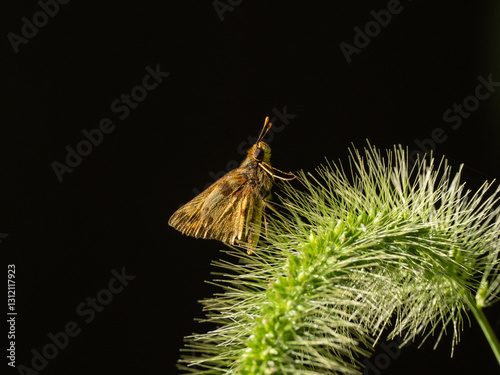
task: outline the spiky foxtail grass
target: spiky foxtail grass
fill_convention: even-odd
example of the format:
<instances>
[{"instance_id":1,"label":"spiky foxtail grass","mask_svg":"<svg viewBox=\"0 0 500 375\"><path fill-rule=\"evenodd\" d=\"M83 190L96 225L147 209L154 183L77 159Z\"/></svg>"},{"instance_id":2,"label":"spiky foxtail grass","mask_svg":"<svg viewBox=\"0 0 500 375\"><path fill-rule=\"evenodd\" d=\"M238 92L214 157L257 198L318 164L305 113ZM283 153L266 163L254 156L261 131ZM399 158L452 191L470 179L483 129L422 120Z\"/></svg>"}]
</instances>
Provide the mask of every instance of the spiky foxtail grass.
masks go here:
<instances>
[{"instance_id":1,"label":"spiky foxtail grass","mask_svg":"<svg viewBox=\"0 0 500 375\"><path fill-rule=\"evenodd\" d=\"M419 160L411 167L406 150L398 147L384 153L369 144L362 153L353 147L346 167L340 163L328 163L312 173L299 172L300 190L294 182L285 185L279 196L280 214L270 218L266 238L254 255L230 250L236 261L219 261L214 264L223 270L215 282L224 292L202 302L207 313L206 321L216 324L216 329L189 337L179 367L187 372L199 374L360 374L364 360L384 331L390 339L403 334L404 343L418 339L422 341L437 332L436 346L448 327L452 327L452 347L458 343L466 314L470 310L478 321L500 364L500 346L481 309L498 301L500 290L500 224L498 204L499 189L487 182L475 192L467 191L460 181L460 170L453 174L445 160Z\"/></svg>"}]
</instances>

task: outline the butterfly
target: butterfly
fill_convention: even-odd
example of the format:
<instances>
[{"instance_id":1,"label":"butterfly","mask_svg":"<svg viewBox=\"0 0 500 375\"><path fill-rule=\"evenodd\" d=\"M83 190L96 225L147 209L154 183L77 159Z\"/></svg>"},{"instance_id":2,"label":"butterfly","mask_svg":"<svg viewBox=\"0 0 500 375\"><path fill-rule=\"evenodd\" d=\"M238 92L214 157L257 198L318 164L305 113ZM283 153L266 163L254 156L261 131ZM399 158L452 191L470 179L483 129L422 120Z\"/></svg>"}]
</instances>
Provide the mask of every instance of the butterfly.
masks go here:
<instances>
[{"instance_id":1,"label":"butterfly","mask_svg":"<svg viewBox=\"0 0 500 375\"><path fill-rule=\"evenodd\" d=\"M260 235L263 214L266 207L274 208L270 205L272 187L276 178L287 180L293 180L295 176L272 167L270 163L271 149L263 140L272 125L267 116L263 127L255 144L248 150L247 155L239 167L227 173L193 199L178 209L170 218L168 224L182 233L196 238L213 239L232 245L237 244L247 248L247 252L251 254L258 242ZM289 178L275 175L274 170L293 177Z\"/></svg>"}]
</instances>

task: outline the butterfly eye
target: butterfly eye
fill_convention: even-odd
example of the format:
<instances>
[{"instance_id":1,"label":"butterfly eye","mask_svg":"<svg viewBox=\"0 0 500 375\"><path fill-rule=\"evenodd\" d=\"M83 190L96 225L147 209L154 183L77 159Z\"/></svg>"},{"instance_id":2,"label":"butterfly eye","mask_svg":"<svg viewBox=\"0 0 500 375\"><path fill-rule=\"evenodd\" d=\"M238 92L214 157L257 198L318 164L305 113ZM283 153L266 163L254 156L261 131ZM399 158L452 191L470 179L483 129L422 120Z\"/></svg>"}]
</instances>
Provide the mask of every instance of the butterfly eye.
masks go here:
<instances>
[{"instance_id":1,"label":"butterfly eye","mask_svg":"<svg viewBox=\"0 0 500 375\"><path fill-rule=\"evenodd\" d=\"M259 161L262 161L264 157L264 152L262 148L257 148L254 152L254 158Z\"/></svg>"}]
</instances>

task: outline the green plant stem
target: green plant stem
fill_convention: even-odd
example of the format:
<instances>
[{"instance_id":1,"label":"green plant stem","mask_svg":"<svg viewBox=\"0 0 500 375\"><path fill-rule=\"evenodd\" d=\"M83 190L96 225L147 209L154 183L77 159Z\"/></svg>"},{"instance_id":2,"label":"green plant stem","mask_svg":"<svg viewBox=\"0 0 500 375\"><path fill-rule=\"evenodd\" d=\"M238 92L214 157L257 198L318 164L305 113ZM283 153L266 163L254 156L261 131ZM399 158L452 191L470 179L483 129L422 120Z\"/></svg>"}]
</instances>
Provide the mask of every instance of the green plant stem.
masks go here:
<instances>
[{"instance_id":1,"label":"green plant stem","mask_svg":"<svg viewBox=\"0 0 500 375\"><path fill-rule=\"evenodd\" d=\"M500 366L500 344L495 334L484 313L482 309L471 296L469 301L470 307L484 334L494 354Z\"/></svg>"}]
</instances>

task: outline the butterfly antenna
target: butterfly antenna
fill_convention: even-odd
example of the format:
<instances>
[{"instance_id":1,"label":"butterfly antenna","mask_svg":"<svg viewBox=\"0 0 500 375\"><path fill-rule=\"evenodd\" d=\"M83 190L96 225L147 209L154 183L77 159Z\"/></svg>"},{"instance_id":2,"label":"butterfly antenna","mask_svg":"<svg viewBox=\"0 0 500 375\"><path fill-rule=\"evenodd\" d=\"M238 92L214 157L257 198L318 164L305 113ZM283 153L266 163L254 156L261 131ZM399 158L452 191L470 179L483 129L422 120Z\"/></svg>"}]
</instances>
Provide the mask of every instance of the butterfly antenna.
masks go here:
<instances>
[{"instance_id":1,"label":"butterfly antenna","mask_svg":"<svg viewBox=\"0 0 500 375\"><path fill-rule=\"evenodd\" d=\"M256 142L257 143L261 141L265 136L271 127L272 125L273 124L269 122L269 117L265 117L265 122L260 134Z\"/></svg>"}]
</instances>

